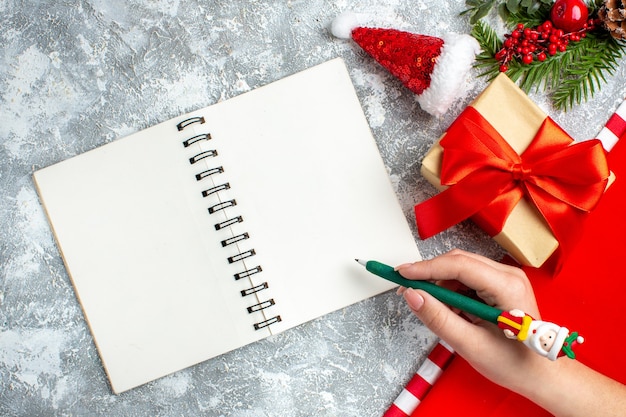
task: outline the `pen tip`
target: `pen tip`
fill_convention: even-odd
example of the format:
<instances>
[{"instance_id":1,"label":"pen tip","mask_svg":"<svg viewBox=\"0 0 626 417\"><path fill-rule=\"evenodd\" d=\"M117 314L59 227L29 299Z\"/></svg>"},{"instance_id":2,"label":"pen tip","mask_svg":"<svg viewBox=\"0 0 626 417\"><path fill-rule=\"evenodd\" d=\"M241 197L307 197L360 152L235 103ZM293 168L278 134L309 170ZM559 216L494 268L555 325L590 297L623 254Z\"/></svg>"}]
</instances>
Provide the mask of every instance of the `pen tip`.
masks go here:
<instances>
[{"instance_id":1,"label":"pen tip","mask_svg":"<svg viewBox=\"0 0 626 417\"><path fill-rule=\"evenodd\" d=\"M355 261L364 266L366 265L366 261L356 258L355 257Z\"/></svg>"}]
</instances>

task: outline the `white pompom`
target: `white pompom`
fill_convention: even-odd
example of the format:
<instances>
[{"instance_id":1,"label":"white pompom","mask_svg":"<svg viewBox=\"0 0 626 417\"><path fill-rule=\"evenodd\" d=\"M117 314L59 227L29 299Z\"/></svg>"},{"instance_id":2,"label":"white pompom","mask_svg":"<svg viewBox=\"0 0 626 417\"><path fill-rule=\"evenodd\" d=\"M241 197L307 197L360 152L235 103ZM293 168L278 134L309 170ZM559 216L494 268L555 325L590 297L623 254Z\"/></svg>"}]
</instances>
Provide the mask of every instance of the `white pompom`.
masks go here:
<instances>
[{"instance_id":1,"label":"white pompom","mask_svg":"<svg viewBox=\"0 0 626 417\"><path fill-rule=\"evenodd\" d=\"M359 16L353 12L348 11L344 12L336 17L331 24L331 33L336 37L344 39L347 39L351 38L352 31L359 26Z\"/></svg>"},{"instance_id":2,"label":"white pompom","mask_svg":"<svg viewBox=\"0 0 626 417\"><path fill-rule=\"evenodd\" d=\"M451 33L443 36L444 43L432 73L430 84L417 99L423 110L437 117L442 116L456 100L464 94L467 77L475 60L475 55L480 52L480 47L475 38L465 34L459 35Z\"/></svg>"}]
</instances>

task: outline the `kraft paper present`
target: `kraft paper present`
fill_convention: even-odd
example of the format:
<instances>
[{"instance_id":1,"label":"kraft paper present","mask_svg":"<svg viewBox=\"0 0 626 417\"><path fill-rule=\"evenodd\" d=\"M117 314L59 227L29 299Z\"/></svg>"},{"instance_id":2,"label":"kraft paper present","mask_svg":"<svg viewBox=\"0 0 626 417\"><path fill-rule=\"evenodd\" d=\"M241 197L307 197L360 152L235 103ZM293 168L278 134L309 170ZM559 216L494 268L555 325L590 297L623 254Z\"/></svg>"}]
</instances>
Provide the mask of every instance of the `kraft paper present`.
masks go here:
<instances>
[{"instance_id":1,"label":"kraft paper present","mask_svg":"<svg viewBox=\"0 0 626 417\"><path fill-rule=\"evenodd\" d=\"M547 115L518 87L505 74L500 74L493 81L471 104L507 141L519 155L528 147ZM523 198L508 216L502 231L493 238L519 262L524 265L539 267L549 258L559 245L546 222L533 204ZM441 185L439 178L443 149L437 142L429 151L422 162L421 173L430 183L440 190L447 188ZM471 218L480 226L481 222L480 213Z\"/></svg>"},{"instance_id":2,"label":"kraft paper present","mask_svg":"<svg viewBox=\"0 0 626 417\"><path fill-rule=\"evenodd\" d=\"M608 162L615 174L613 183L583 226L583 235L573 249L561 271L555 278L545 265L541 268L523 268L532 284L542 315L567 326L575 327L585 338L585 342L576 353L578 361L621 383L626 385L626 355L612 351L607 345L607 335L614 334L616 323L607 317L623 317L624 310L622 298L626 291L626 282L620 272L626 270L626 238L626 217L622 215L626 202L626 184L623 180L626 174L626 131L608 154ZM458 355L447 368L410 417L454 416L471 417L549 417L553 415L519 395L494 384L479 374ZM602 285L589 285L590 279L601 277Z\"/></svg>"}]
</instances>

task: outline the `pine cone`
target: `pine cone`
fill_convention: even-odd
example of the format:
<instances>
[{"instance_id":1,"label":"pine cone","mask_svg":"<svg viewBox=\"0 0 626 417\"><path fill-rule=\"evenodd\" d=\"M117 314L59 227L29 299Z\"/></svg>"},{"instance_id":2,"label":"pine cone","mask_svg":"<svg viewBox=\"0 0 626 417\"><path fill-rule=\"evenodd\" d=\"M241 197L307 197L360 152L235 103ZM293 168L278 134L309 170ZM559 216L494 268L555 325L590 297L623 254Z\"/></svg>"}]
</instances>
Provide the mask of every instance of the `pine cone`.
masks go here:
<instances>
[{"instance_id":1,"label":"pine cone","mask_svg":"<svg viewBox=\"0 0 626 417\"><path fill-rule=\"evenodd\" d=\"M626 40L626 0L605 0L604 3L598 11L598 16L603 22L605 28L610 32L611 36L617 39Z\"/></svg>"}]
</instances>

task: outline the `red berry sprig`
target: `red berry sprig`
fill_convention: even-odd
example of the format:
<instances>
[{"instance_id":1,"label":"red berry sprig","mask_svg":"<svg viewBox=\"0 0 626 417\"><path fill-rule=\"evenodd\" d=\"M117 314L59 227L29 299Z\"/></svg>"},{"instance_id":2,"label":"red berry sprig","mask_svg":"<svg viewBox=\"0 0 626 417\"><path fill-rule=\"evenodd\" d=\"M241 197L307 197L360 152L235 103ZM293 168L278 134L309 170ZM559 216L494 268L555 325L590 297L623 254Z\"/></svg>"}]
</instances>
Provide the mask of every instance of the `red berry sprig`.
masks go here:
<instances>
[{"instance_id":1,"label":"red berry sprig","mask_svg":"<svg viewBox=\"0 0 626 417\"><path fill-rule=\"evenodd\" d=\"M511 34L507 34L503 43L503 47L495 54L495 58L500 64L499 70L505 73L508 69L508 63L514 59L518 59L524 64L529 64L536 60L541 62L546 60L550 56L556 55L559 52L564 52L567 48L569 42L575 42L579 41L586 36L587 32L595 29L599 25L599 21L594 19L590 19L578 30L570 32L565 32L561 29L555 27L551 21L547 20L542 24L534 28L530 28L521 23L518 24Z\"/></svg>"}]
</instances>

